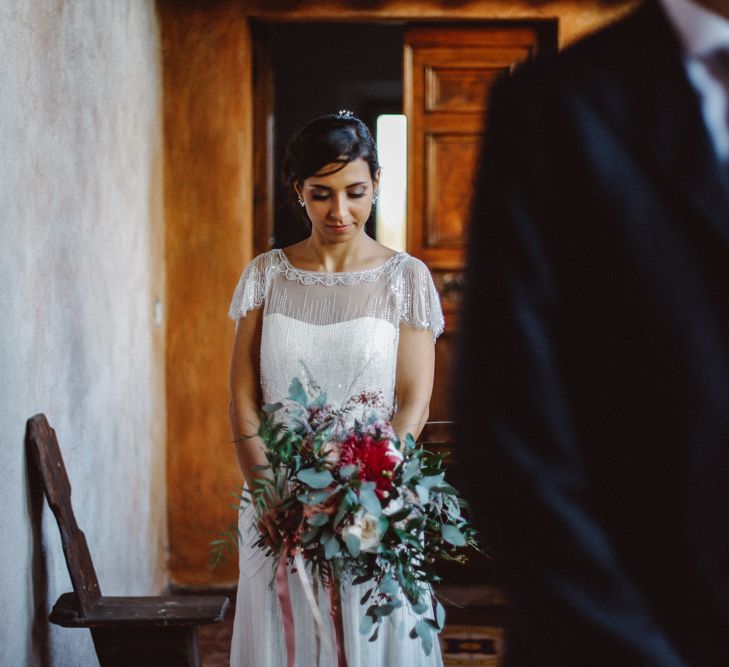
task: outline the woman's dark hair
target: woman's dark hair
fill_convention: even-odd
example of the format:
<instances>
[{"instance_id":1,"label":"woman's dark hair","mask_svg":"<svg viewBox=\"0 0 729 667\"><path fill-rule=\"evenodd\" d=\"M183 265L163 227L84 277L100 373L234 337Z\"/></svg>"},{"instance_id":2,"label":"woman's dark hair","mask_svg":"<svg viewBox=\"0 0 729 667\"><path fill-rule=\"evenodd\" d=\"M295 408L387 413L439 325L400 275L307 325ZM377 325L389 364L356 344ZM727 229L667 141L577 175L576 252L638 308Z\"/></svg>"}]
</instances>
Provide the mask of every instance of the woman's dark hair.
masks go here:
<instances>
[{"instance_id":1,"label":"woman's dark hair","mask_svg":"<svg viewBox=\"0 0 729 667\"><path fill-rule=\"evenodd\" d=\"M341 111L334 114L329 114L315 119L303 128L289 145L283 165L283 179L293 203L296 198L293 185L302 182L308 178L319 173L322 168L330 164L342 165L327 173L334 173L356 159L361 158L367 162L373 180L380 167L373 138L365 123L348 111Z\"/></svg>"}]
</instances>

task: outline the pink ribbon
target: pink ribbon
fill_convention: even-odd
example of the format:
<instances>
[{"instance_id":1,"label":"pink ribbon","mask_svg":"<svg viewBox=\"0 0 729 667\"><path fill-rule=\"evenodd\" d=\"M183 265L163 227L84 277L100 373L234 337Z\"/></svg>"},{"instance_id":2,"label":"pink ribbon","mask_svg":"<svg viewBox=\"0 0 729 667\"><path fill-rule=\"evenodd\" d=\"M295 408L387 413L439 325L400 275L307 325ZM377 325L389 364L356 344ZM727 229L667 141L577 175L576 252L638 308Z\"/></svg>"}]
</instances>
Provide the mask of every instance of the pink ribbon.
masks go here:
<instances>
[{"instance_id":1,"label":"pink ribbon","mask_svg":"<svg viewBox=\"0 0 729 667\"><path fill-rule=\"evenodd\" d=\"M287 568L287 558L283 553L278 560L275 577L277 593L282 616L287 657L287 667L294 667L295 661L295 630L293 610ZM334 629L337 660L337 667L348 667L344 645L343 624L339 583L333 576L327 583L330 605L330 615ZM317 640L317 656L319 652L319 636L321 635L328 647L332 646L323 632L323 623L305 571L305 565L299 552L295 557L295 564L315 620Z\"/></svg>"},{"instance_id":2,"label":"pink ribbon","mask_svg":"<svg viewBox=\"0 0 729 667\"><path fill-rule=\"evenodd\" d=\"M293 610L290 591L286 564L287 560L285 555L281 554L278 561L276 571L276 585L278 598L282 614L284 629L285 642L287 654L287 667L294 667L295 661L295 636Z\"/></svg>"},{"instance_id":3,"label":"pink ribbon","mask_svg":"<svg viewBox=\"0 0 729 667\"><path fill-rule=\"evenodd\" d=\"M344 638L340 591L339 583L335 576L331 576L328 587L329 591L330 605L330 613L335 632L335 637L337 656L337 667L348 667L344 645Z\"/></svg>"}]
</instances>

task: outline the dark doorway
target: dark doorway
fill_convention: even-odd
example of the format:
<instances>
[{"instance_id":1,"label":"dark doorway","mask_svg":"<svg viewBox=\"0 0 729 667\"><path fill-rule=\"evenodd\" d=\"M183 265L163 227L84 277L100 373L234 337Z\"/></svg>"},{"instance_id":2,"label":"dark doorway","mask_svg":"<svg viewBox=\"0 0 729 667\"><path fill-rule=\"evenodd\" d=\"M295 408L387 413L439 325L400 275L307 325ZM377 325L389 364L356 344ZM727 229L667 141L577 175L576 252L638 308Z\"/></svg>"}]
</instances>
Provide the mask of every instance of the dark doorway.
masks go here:
<instances>
[{"instance_id":1,"label":"dark doorway","mask_svg":"<svg viewBox=\"0 0 729 667\"><path fill-rule=\"evenodd\" d=\"M273 247L285 247L308 236L308 231L298 214L289 208L287 194L280 184L281 167L286 146L291 139L307 122L316 117L348 108L365 121L374 133L377 115L388 113L402 113L402 66L404 26L396 24L336 23L276 23L257 26L266 44L270 59L273 100L273 166L276 185L273 194ZM366 230L374 237L374 215Z\"/></svg>"}]
</instances>

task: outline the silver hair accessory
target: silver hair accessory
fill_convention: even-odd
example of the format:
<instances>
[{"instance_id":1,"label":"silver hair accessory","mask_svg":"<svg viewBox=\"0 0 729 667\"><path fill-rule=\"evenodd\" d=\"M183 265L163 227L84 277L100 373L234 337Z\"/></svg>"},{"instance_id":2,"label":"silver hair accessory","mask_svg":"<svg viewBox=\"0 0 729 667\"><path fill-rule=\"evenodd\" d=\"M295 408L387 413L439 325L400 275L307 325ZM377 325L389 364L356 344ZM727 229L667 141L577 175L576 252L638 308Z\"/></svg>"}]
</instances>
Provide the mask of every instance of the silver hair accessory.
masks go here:
<instances>
[{"instance_id":1,"label":"silver hair accessory","mask_svg":"<svg viewBox=\"0 0 729 667\"><path fill-rule=\"evenodd\" d=\"M305 205L305 201L301 195L299 195L298 198L298 204L302 207L306 206Z\"/></svg>"},{"instance_id":2,"label":"silver hair accessory","mask_svg":"<svg viewBox=\"0 0 729 667\"><path fill-rule=\"evenodd\" d=\"M336 114L339 118L344 119L352 119L355 117L353 112L349 110L345 109L341 109Z\"/></svg>"}]
</instances>

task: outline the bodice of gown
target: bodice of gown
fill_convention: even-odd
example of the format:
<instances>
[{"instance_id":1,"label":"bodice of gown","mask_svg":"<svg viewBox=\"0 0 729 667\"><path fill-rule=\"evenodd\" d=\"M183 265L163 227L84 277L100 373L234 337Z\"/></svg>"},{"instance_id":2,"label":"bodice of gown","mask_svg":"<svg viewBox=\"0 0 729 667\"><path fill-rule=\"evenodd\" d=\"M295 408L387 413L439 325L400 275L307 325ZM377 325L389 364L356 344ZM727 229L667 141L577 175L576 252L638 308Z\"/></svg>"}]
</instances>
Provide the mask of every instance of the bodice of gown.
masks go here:
<instances>
[{"instance_id":1,"label":"bodice of gown","mask_svg":"<svg viewBox=\"0 0 729 667\"><path fill-rule=\"evenodd\" d=\"M366 271L342 273L323 273L301 270L292 266L283 251L276 249L258 256L246 267L236 288L229 315L236 320L253 308L264 307L260 360L260 373L264 403L271 403L286 398L293 377L297 377L306 385L314 382L326 392L329 402L336 406L344 405L348 399L363 392L381 392L385 409L390 413L396 404L395 383L400 324L431 329L435 338L443 331L443 317L438 297L429 272L423 263L405 253L397 253L379 267Z\"/></svg>"}]
</instances>

